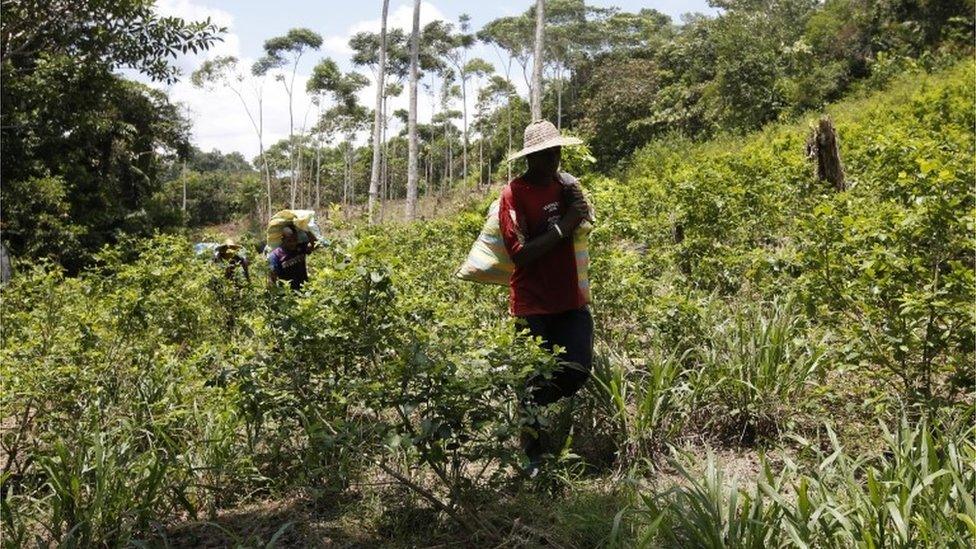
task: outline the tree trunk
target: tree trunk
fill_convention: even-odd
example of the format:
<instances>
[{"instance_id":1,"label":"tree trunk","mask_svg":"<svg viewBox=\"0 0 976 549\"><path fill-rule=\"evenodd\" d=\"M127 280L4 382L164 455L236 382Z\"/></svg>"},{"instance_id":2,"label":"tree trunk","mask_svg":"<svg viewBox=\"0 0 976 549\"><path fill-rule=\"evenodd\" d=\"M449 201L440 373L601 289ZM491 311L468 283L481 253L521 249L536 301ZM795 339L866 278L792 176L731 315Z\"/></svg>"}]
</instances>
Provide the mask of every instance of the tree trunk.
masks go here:
<instances>
[{"instance_id":1,"label":"tree trunk","mask_svg":"<svg viewBox=\"0 0 976 549\"><path fill-rule=\"evenodd\" d=\"M355 164L355 154L356 152L354 148L351 148L350 151L349 169L350 185L350 203L353 208L356 204L356 193L355 170L354 172ZM355 137L351 137L352 140Z\"/></svg>"},{"instance_id":2,"label":"tree trunk","mask_svg":"<svg viewBox=\"0 0 976 549\"><path fill-rule=\"evenodd\" d=\"M508 151L506 155L513 153L512 148L513 135L512 120L512 116L511 91L508 94L507 116L508 128ZM512 177L512 171L511 162L507 162L507 181L511 181ZM508 84L511 84L510 80Z\"/></svg>"},{"instance_id":3,"label":"tree trunk","mask_svg":"<svg viewBox=\"0 0 976 549\"><path fill-rule=\"evenodd\" d=\"M533 71L531 95L531 113L532 121L539 120L542 118L541 100L542 96L542 78L543 56L544 26L544 0L536 0L536 15L535 46L533 62Z\"/></svg>"},{"instance_id":4,"label":"tree trunk","mask_svg":"<svg viewBox=\"0 0 976 549\"><path fill-rule=\"evenodd\" d=\"M838 145L836 131L829 117L824 115L813 129L807 141L806 148L807 156L815 163L815 175L819 180L829 182L836 191L844 191L846 187L845 176Z\"/></svg>"},{"instance_id":5,"label":"tree trunk","mask_svg":"<svg viewBox=\"0 0 976 549\"><path fill-rule=\"evenodd\" d=\"M186 171L186 161L184 160L181 172L182 186L182 204L181 209L184 226L187 221L186 213L187 201Z\"/></svg>"},{"instance_id":6,"label":"tree trunk","mask_svg":"<svg viewBox=\"0 0 976 549\"><path fill-rule=\"evenodd\" d=\"M447 190L450 191L453 187L453 164L454 160L453 153L453 135L451 131L453 125L449 124L448 127L448 144L447 148L448 158L448 181Z\"/></svg>"},{"instance_id":7,"label":"tree trunk","mask_svg":"<svg viewBox=\"0 0 976 549\"><path fill-rule=\"evenodd\" d=\"M296 152L294 152L294 165L296 181L296 191L297 199L295 202L299 209L305 209L305 191L301 175L302 169L302 162L301 145L296 143ZM298 141L301 142L301 136L299 136Z\"/></svg>"},{"instance_id":8,"label":"tree trunk","mask_svg":"<svg viewBox=\"0 0 976 549\"><path fill-rule=\"evenodd\" d=\"M463 181L462 185L467 185L467 180L468 172L467 168L468 132L467 120L466 99L466 79L462 74L462 84L461 82L462 98L463 130L464 133L462 141L463 151L463 167L462 171L463 175Z\"/></svg>"},{"instance_id":9,"label":"tree trunk","mask_svg":"<svg viewBox=\"0 0 976 549\"><path fill-rule=\"evenodd\" d=\"M267 217L264 221L270 220L272 208L272 193L270 169L264 152L263 143L260 143L259 147L266 181L267 203Z\"/></svg>"},{"instance_id":10,"label":"tree trunk","mask_svg":"<svg viewBox=\"0 0 976 549\"><path fill-rule=\"evenodd\" d=\"M420 19L420 0L414 0L413 24L411 38L409 89L408 140L409 138L407 187L405 209L405 216L408 221L413 220L416 215L416 209L418 178L418 150L417 117L418 75L419 51Z\"/></svg>"},{"instance_id":11,"label":"tree trunk","mask_svg":"<svg viewBox=\"0 0 976 549\"><path fill-rule=\"evenodd\" d=\"M382 105L382 114L381 139L382 149L380 175L381 181L379 197L380 221L385 220L385 201L387 197L388 187L388 154L387 129L387 117L386 113L388 101L388 97L384 94Z\"/></svg>"},{"instance_id":12,"label":"tree trunk","mask_svg":"<svg viewBox=\"0 0 976 549\"><path fill-rule=\"evenodd\" d=\"M321 208L321 194L320 187L321 165L320 157L321 149L321 135L319 138L316 148L316 181L315 204L315 209L318 210Z\"/></svg>"},{"instance_id":13,"label":"tree trunk","mask_svg":"<svg viewBox=\"0 0 976 549\"><path fill-rule=\"evenodd\" d=\"M489 141L489 153L487 157L487 165L486 182L486 187L490 187L492 183L492 148L493 142L497 134L494 130L491 133L492 137Z\"/></svg>"},{"instance_id":14,"label":"tree trunk","mask_svg":"<svg viewBox=\"0 0 976 549\"><path fill-rule=\"evenodd\" d=\"M561 130L562 100L561 102L562 94L562 84L561 73L557 77L557 83L556 81L557 89L557 129Z\"/></svg>"},{"instance_id":15,"label":"tree trunk","mask_svg":"<svg viewBox=\"0 0 976 549\"><path fill-rule=\"evenodd\" d=\"M427 196L436 191L434 182L436 157L434 145L433 143L435 138L433 133L434 125L434 118L436 114L436 84L435 71L431 71L431 85L430 89L431 113L431 143L429 147L428 157L428 161L430 165L430 178L428 184Z\"/></svg>"},{"instance_id":16,"label":"tree trunk","mask_svg":"<svg viewBox=\"0 0 976 549\"><path fill-rule=\"evenodd\" d=\"M378 193L381 146L381 112L384 93L384 85L386 62L387 37L386 35L389 0L383 0L382 14L381 19L380 48L376 83L377 87L374 116L373 139L373 154L369 190L367 219L369 224L374 224L374 212Z\"/></svg>"},{"instance_id":17,"label":"tree trunk","mask_svg":"<svg viewBox=\"0 0 976 549\"><path fill-rule=\"evenodd\" d=\"M259 151L265 174L266 181L267 201L267 216L265 221L270 220L272 209L272 199L271 176L269 167L263 145L263 87L261 93L258 98L258 129Z\"/></svg>"},{"instance_id":18,"label":"tree trunk","mask_svg":"<svg viewBox=\"0 0 976 549\"><path fill-rule=\"evenodd\" d=\"M351 155L350 150L351 144L351 140L347 137L346 147L344 157L345 157L344 168L343 204L347 210L350 204L349 199L349 192L351 183Z\"/></svg>"},{"instance_id":19,"label":"tree trunk","mask_svg":"<svg viewBox=\"0 0 976 549\"><path fill-rule=\"evenodd\" d=\"M291 172L290 183L290 207L294 210L296 195L296 178L295 155L295 148L293 128L293 98L292 89L285 85L288 96L289 120L289 136L290 168ZM295 71L293 71L292 84L294 83L294 75ZM296 69L297 71L297 62Z\"/></svg>"},{"instance_id":20,"label":"tree trunk","mask_svg":"<svg viewBox=\"0 0 976 549\"><path fill-rule=\"evenodd\" d=\"M393 187L390 183L391 172L393 171L393 166L390 165L390 158L396 160L396 140L392 144L388 145L390 152L389 156L386 159L386 198L387 202L393 199ZM393 177L396 177L396 174L392 174Z\"/></svg>"},{"instance_id":21,"label":"tree trunk","mask_svg":"<svg viewBox=\"0 0 976 549\"><path fill-rule=\"evenodd\" d=\"M447 180L450 170L449 166L450 160L450 147L448 135L448 122L445 120L444 127L444 170L441 179L441 184L439 188L438 196L443 193L444 189L447 184Z\"/></svg>"}]
</instances>

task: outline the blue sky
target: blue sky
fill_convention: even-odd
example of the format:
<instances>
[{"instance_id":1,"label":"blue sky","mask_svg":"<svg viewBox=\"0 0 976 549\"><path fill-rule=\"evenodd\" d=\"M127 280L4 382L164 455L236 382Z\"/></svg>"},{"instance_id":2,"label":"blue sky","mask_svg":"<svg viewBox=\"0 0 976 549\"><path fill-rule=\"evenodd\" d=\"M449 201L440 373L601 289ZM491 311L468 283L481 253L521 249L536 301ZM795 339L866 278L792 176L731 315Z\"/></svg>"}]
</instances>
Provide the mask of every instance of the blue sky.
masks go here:
<instances>
[{"instance_id":1,"label":"blue sky","mask_svg":"<svg viewBox=\"0 0 976 549\"><path fill-rule=\"evenodd\" d=\"M182 57L176 61L187 77L177 84L165 88L173 99L183 103L193 123L193 138L196 145L206 150L217 148L225 152L238 151L250 159L257 155L258 144L255 132L247 118L240 99L228 90L197 90L188 83L188 75L207 58L219 55L235 55L247 67L262 54L262 45L266 39L282 34L295 27L307 27L321 34L324 40L323 48L306 56L299 67L295 88L303 90L305 80L316 62L324 56L332 57L344 70L358 70L372 78L367 69L353 67L349 60L348 38L354 33L363 30L379 31L381 0L336 1L284 0L263 1L251 0L157 0L158 12L195 20L209 17L229 30L223 41L204 54ZM454 23L463 12L471 16L472 28L476 30L495 18L521 13L534 4L534 0L422 0L421 23L443 18ZM268 79L260 89L263 96L265 127L265 146L288 135L287 97L280 83ZM589 4L606 7L615 6L625 11L637 11L643 8L655 8L677 20L686 12L716 13L704 0L679 1L667 0L588 0ZM410 29L413 0L390 0L390 26ZM299 91L294 98L297 128L312 123L316 115L308 97ZM480 44L471 50L470 57L481 57L498 66L498 58L491 48ZM258 107L253 82L245 82L244 97L253 113ZM422 93L419 102L419 116L422 121L430 117L430 102ZM370 86L359 94L361 103L372 106L376 87ZM406 107L407 98L406 93L390 102L390 111ZM473 105L473 97L469 102L469 113Z\"/></svg>"}]
</instances>

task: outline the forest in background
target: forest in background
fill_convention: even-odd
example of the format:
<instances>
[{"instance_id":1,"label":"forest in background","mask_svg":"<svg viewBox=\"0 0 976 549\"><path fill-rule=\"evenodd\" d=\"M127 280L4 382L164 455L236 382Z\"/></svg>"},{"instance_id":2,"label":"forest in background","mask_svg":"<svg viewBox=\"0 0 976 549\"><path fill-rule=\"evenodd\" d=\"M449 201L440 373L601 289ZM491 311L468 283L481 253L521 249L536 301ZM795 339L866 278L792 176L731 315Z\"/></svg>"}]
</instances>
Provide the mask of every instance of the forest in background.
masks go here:
<instances>
[{"instance_id":1,"label":"forest in background","mask_svg":"<svg viewBox=\"0 0 976 549\"><path fill-rule=\"evenodd\" d=\"M220 39L221 30L208 21L190 22L156 16L149 0L95 3L84 0L39 4L19 0L5 2L0 42L3 75L0 167L3 241L14 258L50 258L74 272L91 263L92 253L126 234L146 236L156 231L183 231L247 217L255 228L281 207L327 209L335 203L355 218L362 214L371 182L372 146L357 142L354 135L372 128L374 108L356 103L355 92L377 76L377 34L361 33L352 38L353 62L365 72L341 73L329 57L318 60L306 90L290 89L289 95L309 93L320 107L311 120L293 121L292 135L276 143L262 143L259 158L195 163L200 154L189 141L189 121L164 93L127 80L115 72L125 67L162 82L185 78L202 87L229 87L241 94L241 116L250 116L260 140L262 108L253 92L288 83L298 59L316 56L322 37L302 27L265 41L265 55L250 68L229 57L210 59L192 75L181 75L167 62L181 52L202 51ZM821 106L858 87L876 87L910 66L938 67L969 51L973 37L971 1L845 0L716 1L717 17L691 16L679 22L651 9L630 13L590 6L581 0L550 0L547 4L541 112L559 126L589 140L597 171L610 172L626 167L630 153L653 138L680 136L699 141L721 134L746 132ZM457 22L436 21L419 30L419 100L432 103L433 119L417 122L419 195L442 198L454 191L507 181L511 171L502 161L518 145L529 118L529 98L516 94L515 80L531 85L535 18L533 6L520 16L502 17L474 30L464 16ZM381 106L382 130L378 198L403 200L407 193L407 112L386 112ZM384 96L404 93L409 73L408 36L396 29L389 32ZM467 53L474 41L491 44L506 73ZM467 95L477 98L475 112L461 112Z\"/></svg>"}]
</instances>

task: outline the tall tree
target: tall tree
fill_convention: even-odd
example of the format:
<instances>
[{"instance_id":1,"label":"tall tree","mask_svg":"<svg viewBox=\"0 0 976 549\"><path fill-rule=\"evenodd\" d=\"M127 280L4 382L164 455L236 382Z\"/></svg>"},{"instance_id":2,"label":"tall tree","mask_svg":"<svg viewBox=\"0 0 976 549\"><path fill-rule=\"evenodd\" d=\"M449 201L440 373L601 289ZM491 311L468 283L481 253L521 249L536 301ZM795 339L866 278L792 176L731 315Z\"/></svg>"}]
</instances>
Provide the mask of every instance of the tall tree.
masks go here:
<instances>
[{"instance_id":1,"label":"tall tree","mask_svg":"<svg viewBox=\"0 0 976 549\"><path fill-rule=\"evenodd\" d=\"M445 67L443 72L442 79L443 84L440 91L441 111L432 117L432 123L439 123L443 126L444 152L444 176L446 183L441 185L441 190L452 187L454 182L453 173L454 162L453 157L453 135L454 125L452 120L461 116L461 112L452 109L453 102L460 97L460 86L456 85L456 74L451 68Z\"/></svg>"},{"instance_id":2,"label":"tall tree","mask_svg":"<svg viewBox=\"0 0 976 549\"><path fill-rule=\"evenodd\" d=\"M480 89L478 95L479 115L478 126L482 137L481 141L485 140L486 132L490 132L488 154L489 165L488 174L489 178L491 174L490 165L498 119L500 115L498 108L499 104L504 105L506 118L510 126L511 120L511 114L510 110L511 98L514 92L510 83L507 79L497 75L492 75L486 86ZM511 153L511 146L510 142L503 156ZM507 180L511 180L510 174L511 167L509 166L509 176Z\"/></svg>"},{"instance_id":3,"label":"tall tree","mask_svg":"<svg viewBox=\"0 0 976 549\"><path fill-rule=\"evenodd\" d=\"M463 136L462 140L463 152L462 168L463 178L467 180L467 149L468 145L467 130L467 104L466 85L469 75L466 71L467 65L467 52L474 42L475 36L469 33L470 27L470 17L466 14L462 14L459 18L459 32L449 34L449 41L450 45L445 56L457 75L461 83L462 117Z\"/></svg>"},{"instance_id":4,"label":"tall tree","mask_svg":"<svg viewBox=\"0 0 976 549\"><path fill-rule=\"evenodd\" d=\"M379 58L376 83L376 95L372 141L373 155L370 180L367 217L369 223L373 224L379 185L381 142L382 107L384 91L384 81L386 66L387 42L387 20L389 0L383 0L381 22Z\"/></svg>"},{"instance_id":5,"label":"tall tree","mask_svg":"<svg viewBox=\"0 0 976 549\"><path fill-rule=\"evenodd\" d=\"M306 51L319 49L322 44L322 36L307 28L296 28L290 30L285 35L268 39L264 45L265 55L256 65L256 74L262 75L273 69L283 69L286 65L290 65L291 71L290 79L281 71L274 77L283 84L288 97L289 123L289 142L294 141L294 83L300 59ZM294 208L296 203L298 158L298 148L291 144L290 206Z\"/></svg>"},{"instance_id":6,"label":"tall tree","mask_svg":"<svg viewBox=\"0 0 976 549\"><path fill-rule=\"evenodd\" d=\"M486 24L478 34L481 40L492 44L508 52L509 56L517 62L521 70L525 85L531 89L532 85L532 80L528 72L530 62L533 56L532 46L534 35L534 21L526 14L518 16L501 17Z\"/></svg>"},{"instance_id":7,"label":"tall tree","mask_svg":"<svg viewBox=\"0 0 976 549\"><path fill-rule=\"evenodd\" d=\"M259 156L266 187L267 211L265 216L270 217L272 210L271 181L270 170L265 156L263 136L263 94L264 78L259 79L259 83L252 82L252 89L256 103L256 112L252 112L251 108L245 95L244 84L248 79L246 75L240 68L238 58L231 56L222 56L206 61L195 71L191 75L191 84L195 87L205 89L211 89L218 84L230 90L238 97L255 132L259 146Z\"/></svg>"},{"instance_id":8,"label":"tall tree","mask_svg":"<svg viewBox=\"0 0 976 549\"><path fill-rule=\"evenodd\" d=\"M329 123L323 118L322 107L326 95L331 95L334 103L345 105L355 105L355 93L364 87L367 82L364 76L357 73L350 73L343 75L334 61L328 58L323 58L314 68L311 76L306 85L306 91L315 96L319 107L318 119L314 127L317 135L321 136L325 132L330 134L337 130L338 125ZM318 181L320 168L317 164L316 173L316 208L320 207L320 186ZM326 114L335 113L327 110ZM319 157L318 149L315 156Z\"/></svg>"},{"instance_id":9,"label":"tall tree","mask_svg":"<svg viewBox=\"0 0 976 549\"><path fill-rule=\"evenodd\" d=\"M353 51L352 62L358 66L370 66L374 75L374 80L379 86L382 71L382 83L377 108L374 113L378 112L380 117L380 144L384 141L383 129L385 117L385 107L388 89L387 85L391 79L397 85L406 77L409 61L407 38L403 31L399 29L393 29L383 34L364 32L357 33L349 40L349 46ZM378 171L382 172L383 146L376 160L380 163ZM381 50L385 52L384 62L381 67L380 58Z\"/></svg>"},{"instance_id":10,"label":"tall tree","mask_svg":"<svg viewBox=\"0 0 976 549\"><path fill-rule=\"evenodd\" d=\"M531 114L533 121L538 120L542 118L541 100L542 96L542 70L544 62L544 47L545 5L545 0L536 0L536 11L535 44L533 60L533 73L531 93Z\"/></svg>"},{"instance_id":11,"label":"tall tree","mask_svg":"<svg viewBox=\"0 0 976 549\"><path fill-rule=\"evenodd\" d=\"M350 102L344 102L329 109L323 116L322 123L335 125L336 129L346 137L340 147L343 153L344 163L344 182L342 194L343 205L348 206L355 203L355 183L353 170L355 165L356 153L354 142L357 133L368 128L370 114L367 108L357 104L353 95ZM359 77L361 83L369 84L365 77L356 73L351 73Z\"/></svg>"},{"instance_id":12,"label":"tall tree","mask_svg":"<svg viewBox=\"0 0 976 549\"><path fill-rule=\"evenodd\" d=\"M584 0L550 0L546 3L545 20L545 53L546 61L543 65L551 70L551 79L556 95L556 126L561 129L563 116L563 95L565 84L580 62L588 58L590 54L595 53L611 34L605 20L616 13L616 9L600 8L587 5Z\"/></svg>"},{"instance_id":13,"label":"tall tree","mask_svg":"<svg viewBox=\"0 0 976 549\"><path fill-rule=\"evenodd\" d=\"M391 118L388 114L387 108L390 97L397 97L402 94L403 88L401 82L388 82L384 88L382 106L382 113L381 118L382 122L381 141L382 145L381 166L381 170L380 209L383 210L385 197L389 188L388 182L389 166L387 132Z\"/></svg>"},{"instance_id":14,"label":"tall tree","mask_svg":"<svg viewBox=\"0 0 976 549\"><path fill-rule=\"evenodd\" d=\"M418 178L418 146L417 123L417 104L419 69L420 31L420 0L414 0L414 4L412 28L410 39L410 60L408 122L408 161L407 188L405 206L405 216L408 221L414 219L416 215L416 209Z\"/></svg>"},{"instance_id":15,"label":"tall tree","mask_svg":"<svg viewBox=\"0 0 976 549\"><path fill-rule=\"evenodd\" d=\"M426 148L427 180L426 195L429 196L433 186L433 176L435 169L435 147L433 142L434 128L438 122L434 121L437 111L437 77L445 75L449 69L446 64L444 58L451 46L451 26L440 19L429 23L423 27L421 34L419 58L420 69L427 72L430 76L430 82L421 84L429 95L431 104L431 135ZM446 142L443 150L445 158L447 158Z\"/></svg>"},{"instance_id":16,"label":"tall tree","mask_svg":"<svg viewBox=\"0 0 976 549\"><path fill-rule=\"evenodd\" d=\"M501 51L505 51L507 55L507 63L504 62L508 94L506 98L507 146L508 155L513 152L512 96L517 93L511 81L510 73L512 61L517 60L522 69L523 75L528 86L529 81L525 73L529 54L524 37L527 26L523 23L525 18L505 17L489 22L478 34L479 39L492 45L501 61ZM511 163L507 163L507 179L512 180Z\"/></svg>"},{"instance_id":17,"label":"tall tree","mask_svg":"<svg viewBox=\"0 0 976 549\"><path fill-rule=\"evenodd\" d=\"M465 180L467 180L467 161L469 137L468 133L467 92L467 82L471 79L479 80L493 71L493 66L482 58L475 58L464 64L459 71L461 83L463 134L463 175Z\"/></svg>"}]
</instances>

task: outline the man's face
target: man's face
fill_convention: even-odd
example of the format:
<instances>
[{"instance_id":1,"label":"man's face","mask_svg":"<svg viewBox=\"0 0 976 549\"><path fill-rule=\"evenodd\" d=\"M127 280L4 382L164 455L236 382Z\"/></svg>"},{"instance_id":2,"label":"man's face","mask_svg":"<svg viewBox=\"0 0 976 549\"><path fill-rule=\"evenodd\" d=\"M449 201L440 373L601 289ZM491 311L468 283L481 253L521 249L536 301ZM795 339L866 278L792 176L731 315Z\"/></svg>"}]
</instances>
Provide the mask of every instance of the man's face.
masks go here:
<instances>
[{"instance_id":1,"label":"man's face","mask_svg":"<svg viewBox=\"0 0 976 549\"><path fill-rule=\"evenodd\" d=\"M530 170L542 173L551 174L555 175L557 173L561 158L561 147L553 147L551 148L542 150L527 156L527 160Z\"/></svg>"},{"instance_id":2,"label":"man's face","mask_svg":"<svg viewBox=\"0 0 976 549\"><path fill-rule=\"evenodd\" d=\"M282 237L282 245L285 250L292 251L297 249L298 244L298 240L297 235L293 232L285 232Z\"/></svg>"}]
</instances>

